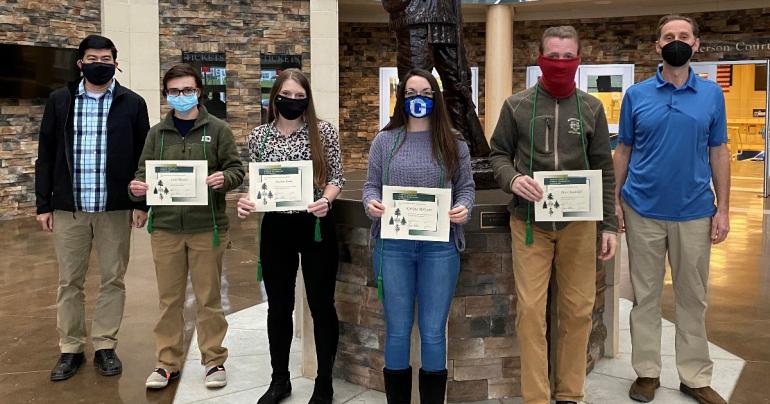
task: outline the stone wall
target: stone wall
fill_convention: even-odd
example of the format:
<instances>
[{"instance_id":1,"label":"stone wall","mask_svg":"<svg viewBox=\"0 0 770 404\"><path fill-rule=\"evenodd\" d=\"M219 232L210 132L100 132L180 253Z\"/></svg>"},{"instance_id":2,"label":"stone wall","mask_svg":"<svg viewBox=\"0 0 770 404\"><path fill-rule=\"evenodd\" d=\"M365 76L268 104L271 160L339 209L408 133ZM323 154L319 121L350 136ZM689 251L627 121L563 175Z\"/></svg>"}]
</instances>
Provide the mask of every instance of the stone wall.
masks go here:
<instances>
[{"instance_id":1,"label":"stone wall","mask_svg":"<svg viewBox=\"0 0 770 404\"><path fill-rule=\"evenodd\" d=\"M37 155L38 135L45 99L0 99L0 192L0 220L35 215L34 164ZM72 48L76 48L80 41L88 35L100 32L100 0L71 0L54 2L50 1L43 2L20 0L18 1L0 1L0 43Z\"/></svg>"},{"instance_id":2,"label":"stone wall","mask_svg":"<svg viewBox=\"0 0 770 404\"><path fill-rule=\"evenodd\" d=\"M521 396L521 371L520 352L515 329L516 294L512 267L511 236L506 226L482 232L470 228L466 230L466 249L461 255L461 270L452 304L448 322L447 345L447 363L448 375L447 398L448 402L471 402ZM378 299L368 242L370 229L343 222L337 226L341 254L335 299L340 323L340 338L335 369L335 376L369 388L384 390L382 370L384 363L385 330L382 304ZM604 263L597 261L597 295L593 315L593 326L587 350L589 372L604 353L604 343L608 331L603 321L605 281ZM353 209L360 215L360 202L349 203L346 199L336 210ZM500 204L496 209L505 213L505 204ZM352 216L346 211L345 217Z\"/></svg>"},{"instance_id":3,"label":"stone wall","mask_svg":"<svg viewBox=\"0 0 770 404\"><path fill-rule=\"evenodd\" d=\"M341 101L340 118L344 163L346 168L359 169L366 167L369 144L378 131L379 112L379 67L395 66L395 40L385 24L341 23L340 28ZM655 52L656 28L659 16L625 17L626 18L513 22L513 92L523 90L525 86L527 66L533 65L538 53L539 40L544 29L549 26L572 24L580 31L583 48L583 64L635 63L635 81L640 81L653 75L660 59ZM746 51L719 51L721 43L738 41L770 43L770 8L690 14L701 24L702 45L710 47L708 52L697 55L695 61L762 59L770 58L770 48ZM480 114L483 119L485 24L473 23L465 26L466 46L471 66L480 66L479 91Z\"/></svg>"},{"instance_id":4,"label":"stone wall","mask_svg":"<svg viewBox=\"0 0 770 404\"><path fill-rule=\"evenodd\" d=\"M310 74L310 33L309 0L265 0L250 2L242 2L191 0L182 5L175 1L161 0L159 4L160 22L160 60L161 66L160 79L171 66L182 62L182 52L224 52L226 56L227 82L226 102L227 106L227 121L232 129L243 160L248 161L246 143L250 130L260 124L260 102L261 98L260 81L260 53L295 54L302 55L304 73ZM169 110L164 102L162 109L164 114Z\"/></svg>"}]
</instances>

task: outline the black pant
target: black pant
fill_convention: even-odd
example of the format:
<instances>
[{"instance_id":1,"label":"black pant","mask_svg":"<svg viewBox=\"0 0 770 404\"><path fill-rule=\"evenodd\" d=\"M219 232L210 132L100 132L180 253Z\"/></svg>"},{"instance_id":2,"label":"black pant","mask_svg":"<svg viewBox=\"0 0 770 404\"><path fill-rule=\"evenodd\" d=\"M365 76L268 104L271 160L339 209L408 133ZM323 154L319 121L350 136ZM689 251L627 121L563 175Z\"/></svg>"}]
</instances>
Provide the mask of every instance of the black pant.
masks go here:
<instances>
[{"instance_id":1,"label":"black pant","mask_svg":"<svg viewBox=\"0 0 770 404\"><path fill-rule=\"evenodd\" d=\"M339 325L334 303L334 298L338 265L338 250L334 220L328 215L321 219L322 242L314 242L315 226L315 216L307 213L290 214L276 213L267 213L262 220L260 253L264 279L268 300L268 334L273 378L289 377L288 367L290 348L293 335L292 313L295 301L295 282L301 254L302 272L309 306L313 320L316 351L318 366L318 377L331 378L339 337Z\"/></svg>"}]
</instances>

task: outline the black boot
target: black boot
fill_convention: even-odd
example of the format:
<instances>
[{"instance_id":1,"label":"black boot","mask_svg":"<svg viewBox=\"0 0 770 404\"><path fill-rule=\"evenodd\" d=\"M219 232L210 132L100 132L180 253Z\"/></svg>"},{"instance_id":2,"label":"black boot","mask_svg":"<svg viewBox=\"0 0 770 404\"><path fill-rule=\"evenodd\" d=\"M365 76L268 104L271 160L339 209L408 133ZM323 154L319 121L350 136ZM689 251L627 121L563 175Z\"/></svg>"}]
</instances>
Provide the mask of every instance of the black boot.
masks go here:
<instances>
[{"instance_id":1,"label":"black boot","mask_svg":"<svg viewBox=\"0 0 770 404\"><path fill-rule=\"evenodd\" d=\"M313 393L309 401L309 404L332 404L334 391L333 392L332 377L321 376L317 376L315 380Z\"/></svg>"},{"instance_id":2,"label":"black boot","mask_svg":"<svg viewBox=\"0 0 770 404\"><path fill-rule=\"evenodd\" d=\"M445 398L447 379L447 370L444 370L436 372L431 372L420 369L419 375L420 404L443 404Z\"/></svg>"},{"instance_id":3,"label":"black boot","mask_svg":"<svg viewBox=\"0 0 770 404\"><path fill-rule=\"evenodd\" d=\"M273 374L271 383L268 389L258 401L258 404L278 404L284 399L291 395L292 388L288 374L284 375L279 375Z\"/></svg>"},{"instance_id":4,"label":"black boot","mask_svg":"<svg viewBox=\"0 0 770 404\"><path fill-rule=\"evenodd\" d=\"M401 370L391 370L383 367L383 371L387 401L388 404L410 404L411 400L412 378L412 370L411 367Z\"/></svg>"}]
</instances>

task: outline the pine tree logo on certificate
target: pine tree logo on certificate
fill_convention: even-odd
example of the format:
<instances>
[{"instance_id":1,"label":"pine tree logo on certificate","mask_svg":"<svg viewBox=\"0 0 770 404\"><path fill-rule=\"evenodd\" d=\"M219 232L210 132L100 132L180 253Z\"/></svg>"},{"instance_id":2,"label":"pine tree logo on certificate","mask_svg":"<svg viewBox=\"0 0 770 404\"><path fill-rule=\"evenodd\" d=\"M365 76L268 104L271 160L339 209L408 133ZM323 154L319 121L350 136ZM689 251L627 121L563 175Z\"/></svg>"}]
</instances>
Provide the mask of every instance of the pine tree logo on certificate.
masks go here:
<instances>
[{"instance_id":1,"label":"pine tree logo on certificate","mask_svg":"<svg viewBox=\"0 0 770 404\"><path fill-rule=\"evenodd\" d=\"M425 234L427 232L436 232L438 219L438 207L436 195L417 193L393 193L394 210L387 224L392 226L397 233L404 230L411 235Z\"/></svg>"},{"instance_id":2,"label":"pine tree logo on certificate","mask_svg":"<svg viewBox=\"0 0 770 404\"><path fill-rule=\"evenodd\" d=\"M155 172L158 178L153 188L153 194L157 195L160 200L168 198L172 200L175 198L192 198L196 196L195 167L185 167L172 165L166 166L155 166Z\"/></svg>"}]
</instances>

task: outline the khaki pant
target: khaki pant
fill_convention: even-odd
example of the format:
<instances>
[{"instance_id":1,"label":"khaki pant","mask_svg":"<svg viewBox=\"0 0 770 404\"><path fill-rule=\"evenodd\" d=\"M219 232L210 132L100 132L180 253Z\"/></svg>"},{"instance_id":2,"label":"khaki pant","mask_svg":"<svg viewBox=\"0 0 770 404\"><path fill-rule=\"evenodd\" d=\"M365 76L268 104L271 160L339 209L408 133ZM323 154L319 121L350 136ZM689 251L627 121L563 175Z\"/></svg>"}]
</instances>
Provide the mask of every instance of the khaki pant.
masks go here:
<instances>
[{"instance_id":1,"label":"khaki pant","mask_svg":"<svg viewBox=\"0 0 770 404\"><path fill-rule=\"evenodd\" d=\"M626 228L631 279L635 297L630 319L632 346L632 365L639 377L659 377L661 370L661 297L666 269L665 264L666 252L670 263L676 304L676 361L680 380L689 387L698 388L710 385L713 367L709 354L705 322L711 242L710 238L711 218L680 222L655 220L642 217L624 203L624 215Z\"/></svg>"},{"instance_id":2,"label":"khaki pant","mask_svg":"<svg viewBox=\"0 0 770 404\"><path fill-rule=\"evenodd\" d=\"M157 367L161 367L173 372L180 370L184 355L183 343L184 339L184 320L183 315L188 275L189 273L196 302L196 324L198 344L202 356L201 363L207 366L223 365L229 352L222 345L228 326L221 304L220 290L223 256L228 240L228 232L220 232L221 243L219 247L212 247L212 233L178 234L155 229L151 236L151 240L157 280L161 313L155 329Z\"/></svg>"},{"instance_id":3,"label":"khaki pant","mask_svg":"<svg viewBox=\"0 0 770 404\"><path fill-rule=\"evenodd\" d=\"M574 222L558 232L545 231L533 225L533 245L525 245L525 222L511 217L513 264L517 297L516 310L516 329L521 352L521 386L524 403L547 404L551 399L548 366L548 352L546 338L546 308L549 284L553 264L555 264L558 293L558 339L556 343L555 400L580 401L583 395L586 370L588 341L592 325L592 315L596 291L596 222Z\"/></svg>"},{"instance_id":4,"label":"khaki pant","mask_svg":"<svg viewBox=\"0 0 770 404\"><path fill-rule=\"evenodd\" d=\"M117 344L117 334L121 324L124 311L125 293L124 277L129 260L131 228L131 210L92 213L59 211L54 211L54 240L59 266L59 284L57 298L57 325L61 353L83 353L86 340L86 331L84 302L85 298L84 287L92 246L96 251L101 276L100 291L95 306L91 331L91 337L95 350L104 349L114 349Z\"/></svg>"}]
</instances>

